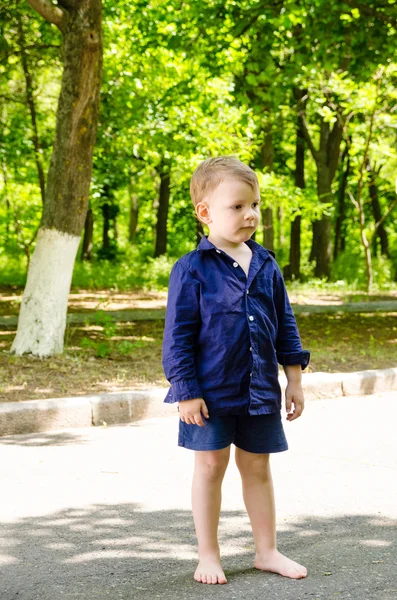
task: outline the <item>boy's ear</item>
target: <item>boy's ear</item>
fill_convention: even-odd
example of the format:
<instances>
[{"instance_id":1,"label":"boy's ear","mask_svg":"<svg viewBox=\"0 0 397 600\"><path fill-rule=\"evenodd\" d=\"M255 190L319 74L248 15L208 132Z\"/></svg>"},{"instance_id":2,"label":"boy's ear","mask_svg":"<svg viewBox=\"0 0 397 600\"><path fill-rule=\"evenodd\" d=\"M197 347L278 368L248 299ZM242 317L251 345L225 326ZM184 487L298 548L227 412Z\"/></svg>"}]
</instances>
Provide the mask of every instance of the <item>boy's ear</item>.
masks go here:
<instances>
[{"instance_id":1,"label":"boy's ear","mask_svg":"<svg viewBox=\"0 0 397 600\"><path fill-rule=\"evenodd\" d=\"M201 202L197 204L195 208L196 214L200 221L206 224L210 223L212 221L210 217L209 208L204 202Z\"/></svg>"}]
</instances>

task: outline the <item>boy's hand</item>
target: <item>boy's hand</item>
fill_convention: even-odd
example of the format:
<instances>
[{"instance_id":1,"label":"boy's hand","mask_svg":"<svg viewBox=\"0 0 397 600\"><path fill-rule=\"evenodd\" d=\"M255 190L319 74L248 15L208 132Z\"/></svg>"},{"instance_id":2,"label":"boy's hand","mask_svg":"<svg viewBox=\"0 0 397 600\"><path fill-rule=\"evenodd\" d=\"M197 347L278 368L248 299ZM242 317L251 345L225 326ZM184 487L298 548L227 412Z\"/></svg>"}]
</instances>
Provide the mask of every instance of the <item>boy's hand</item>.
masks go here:
<instances>
[{"instance_id":1,"label":"boy's hand","mask_svg":"<svg viewBox=\"0 0 397 600\"><path fill-rule=\"evenodd\" d=\"M287 419L288 421L292 421L297 418L300 417L304 408L304 399L303 390L301 384L294 382L290 382L287 386L285 392ZM295 404L294 405L294 410L292 411L291 403Z\"/></svg>"},{"instance_id":2,"label":"boy's hand","mask_svg":"<svg viewBox=\"0 0 397 600\"><path fill-rule=\"evenodd\" d=\"M205 426L205 423L202 418L202 413L205 418L209 418L209 415L207 407L203 399L201 398L196 398L194 399L186 400L178 402L179 410L179 415L181 420L188 424L196 424L200 426Z\"/></svg>"}]
</instances>

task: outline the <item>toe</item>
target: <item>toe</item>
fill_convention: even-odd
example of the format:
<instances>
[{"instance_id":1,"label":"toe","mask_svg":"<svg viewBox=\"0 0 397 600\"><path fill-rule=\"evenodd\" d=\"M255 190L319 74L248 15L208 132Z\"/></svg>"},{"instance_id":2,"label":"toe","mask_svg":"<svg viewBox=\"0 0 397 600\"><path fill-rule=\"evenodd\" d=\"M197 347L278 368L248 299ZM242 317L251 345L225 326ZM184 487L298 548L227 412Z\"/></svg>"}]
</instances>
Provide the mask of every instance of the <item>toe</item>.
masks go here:
<instances>
[{"instance_id":1,"label":"toe","mask_svg":"<svg viewBox=\"0 0 397 600\"><path fill-rule=\"evenodd\" d=\"M293 571L293 577L296 578L301 578L305 577L305 574L303 569L301 569L295 568Z\"/></svg>"}]
</instances>

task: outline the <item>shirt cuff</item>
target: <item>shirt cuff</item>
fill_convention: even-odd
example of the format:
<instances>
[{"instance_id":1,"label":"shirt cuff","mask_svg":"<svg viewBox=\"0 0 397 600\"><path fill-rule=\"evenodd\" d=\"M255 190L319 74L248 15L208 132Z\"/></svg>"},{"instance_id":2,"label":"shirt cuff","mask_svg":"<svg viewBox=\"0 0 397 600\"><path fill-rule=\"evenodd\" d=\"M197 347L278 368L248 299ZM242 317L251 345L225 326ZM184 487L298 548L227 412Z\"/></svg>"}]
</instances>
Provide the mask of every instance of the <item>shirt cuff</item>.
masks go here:
<instances>
[{"instance_id":1,"label":"shirt cuff","mask_svg":"<svg viewBox=\"0 0 397 600\"><path fill-rule=\"evenodd\" d=\"M281 352L277 352L277 360L279 364L284 365L301 365L303 371L308 366L310 359L310 352L305 350L300 351L302 352L285 353Z\"/></svg>"},{"instance_id":2,"label":"shirt cuff","mask_svg":"<svg viewBox=\"0 0 397 600\"><path fill-rule=\"evenodd\" d=\"M185 380L179 380L171 383L171 388L164 401L170 403L186 400L198 398L202 398L202 392L199 384L196 378Z\"/></svg>"}]
</instances>

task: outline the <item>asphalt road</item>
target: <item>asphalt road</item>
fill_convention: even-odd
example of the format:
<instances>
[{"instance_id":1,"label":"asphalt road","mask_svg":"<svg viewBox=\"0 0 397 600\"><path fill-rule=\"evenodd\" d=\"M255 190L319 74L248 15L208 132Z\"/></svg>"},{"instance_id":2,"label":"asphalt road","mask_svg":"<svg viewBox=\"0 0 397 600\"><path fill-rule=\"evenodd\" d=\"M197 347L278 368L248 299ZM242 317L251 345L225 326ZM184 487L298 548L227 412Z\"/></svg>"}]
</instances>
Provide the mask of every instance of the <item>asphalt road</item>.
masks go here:
<instances>
[{"instance_id":1,"label":"asphalt road","mask_svg":"<svg viewBox=\"0 0 397 600\"><path fill-rule=\"evenodd\" d=\"M308 567L308 578L296 581L252 569L253 546L249 523L243 504L238 473L232 458L225 478L220 536L225 571L229 581L225 586L204 586L191 578L195 567L195 540L190 508L190 485L194 453L177 447L177 418L170 406L171 417L106 428L73 429L56 432L5 437L0 439L0 600L130 600L194 600L199 598L293 600L311 599L397 600L397 441L395 420L397 392L386 394L307 402L303 416L295 422L284 422L290 449L271 458L276 491L279 549Z\"/></svg>"}]
</instances>

